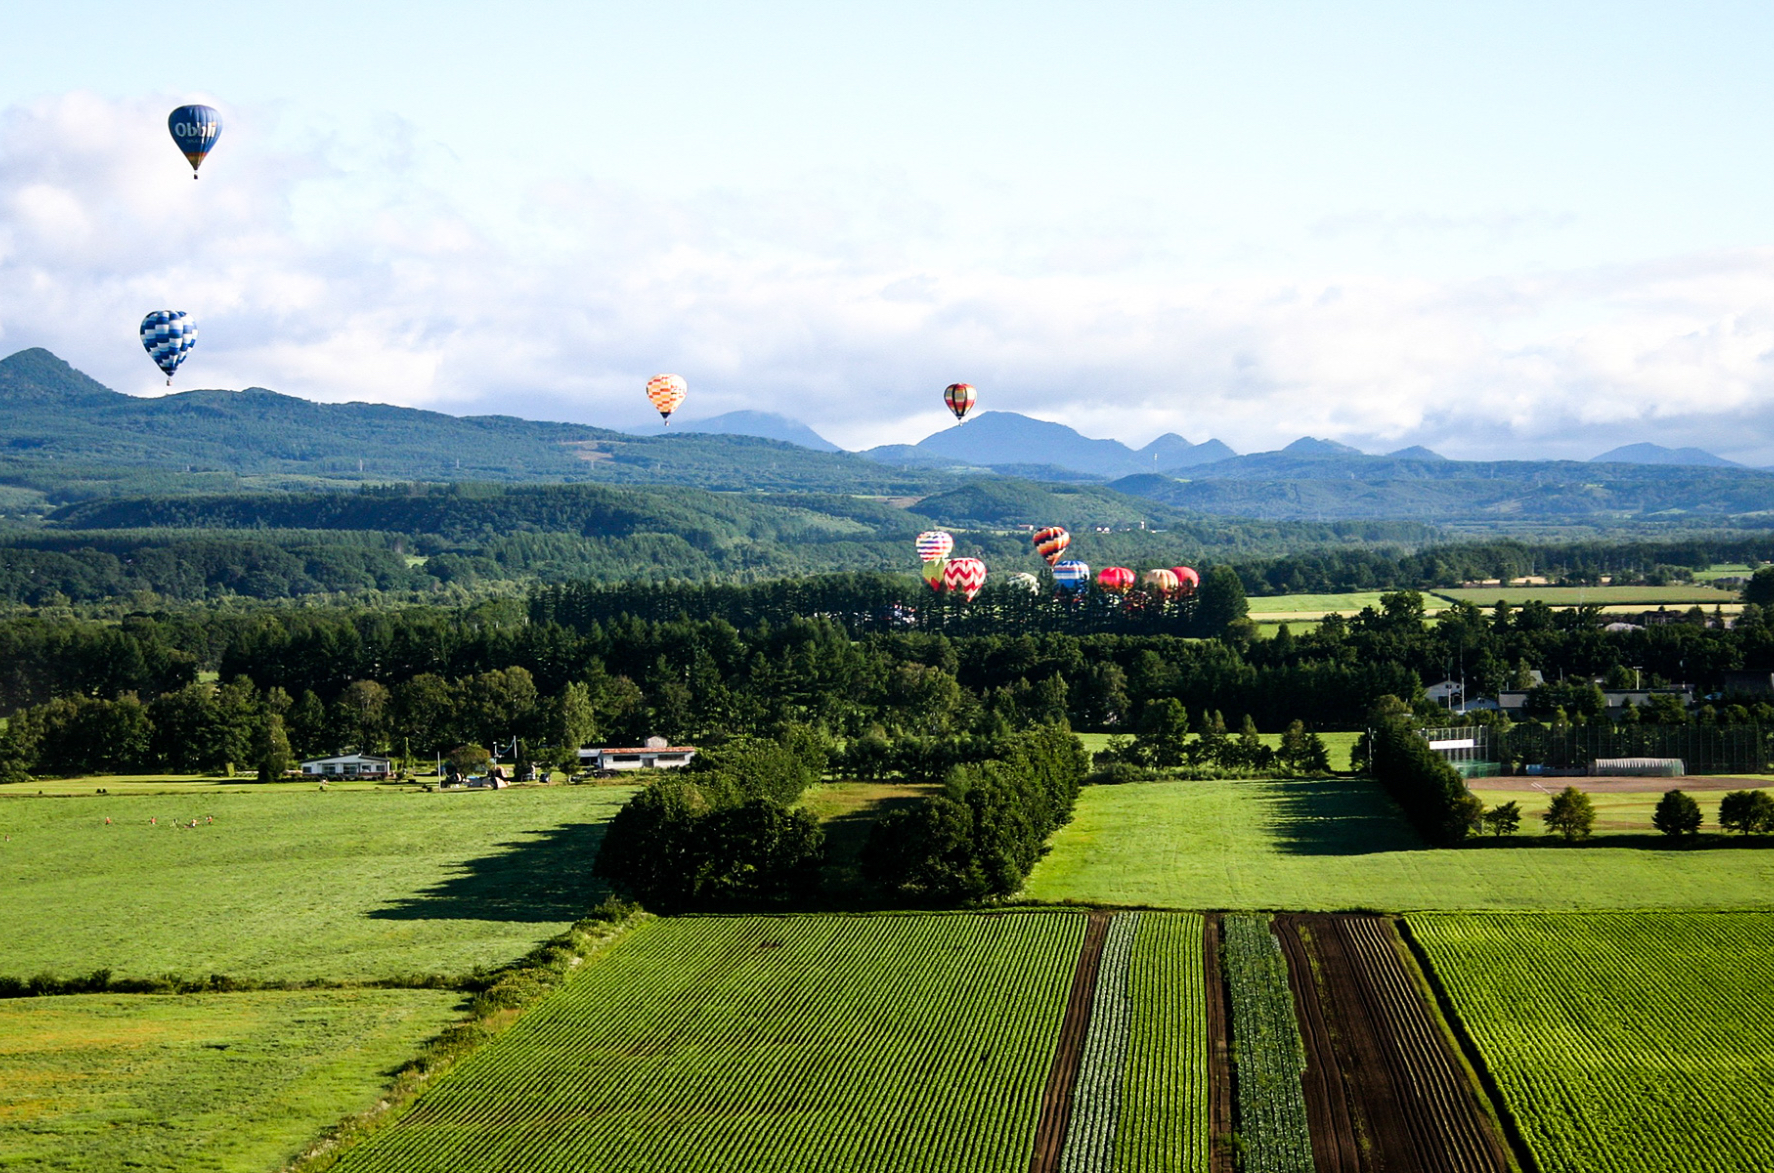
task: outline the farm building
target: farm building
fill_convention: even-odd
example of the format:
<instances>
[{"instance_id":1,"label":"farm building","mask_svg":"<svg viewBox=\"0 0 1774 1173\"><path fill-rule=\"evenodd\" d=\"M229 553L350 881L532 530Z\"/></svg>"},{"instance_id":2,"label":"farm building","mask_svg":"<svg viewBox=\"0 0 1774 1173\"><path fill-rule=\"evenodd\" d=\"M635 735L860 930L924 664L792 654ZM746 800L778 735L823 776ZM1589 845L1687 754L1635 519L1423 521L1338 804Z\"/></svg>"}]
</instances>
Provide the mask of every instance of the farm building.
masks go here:
<instances>
[{"instance_id":1,"label":"farm building","mask_svg":"<svg viewBox=\"0 0 1774 1173\"><path fill-rule=\"evenodd\" d=\"M698 751L695 747L671 747L663 737L649 737L643 747L583 747L578 751L581 765L592 770L609 771L680 768L688 764Z\"/></svg>"},{"instance_id":2,"label":"farm building","mask_svg":"<svg viewBox=\"0 0 1774 1173\"><path fill-rule=\"evenodd\" d=\"M358 753L304 761L300 765L301 774L345 778L387 778L392 772L394 762L390 758Z\"/></svg>"}]
</instances>

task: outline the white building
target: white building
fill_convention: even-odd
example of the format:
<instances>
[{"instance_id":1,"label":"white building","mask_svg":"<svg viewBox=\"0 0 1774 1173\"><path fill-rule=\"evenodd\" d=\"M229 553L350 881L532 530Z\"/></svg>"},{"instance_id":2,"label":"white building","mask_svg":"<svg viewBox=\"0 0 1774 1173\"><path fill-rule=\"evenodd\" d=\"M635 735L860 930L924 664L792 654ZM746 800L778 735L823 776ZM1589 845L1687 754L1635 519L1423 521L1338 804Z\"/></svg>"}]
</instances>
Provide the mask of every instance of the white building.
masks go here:
<instances>
[{"instance_id":1,"label":"white building","mask_svg":"<svg viewBox=\"0 0 1774 1173\"><path fill-rule=\"evenodd\" d=\"M598 771L615 771L645 769L669 769L680 768L688 764L698 751L695 747L672 747L662 737L649 737L643 747L582 747L578 752L581 766Z\"/></svg>"},{"instance_id":2,"label":"white building","mask_svg":"<svg viewBox=\"0 0 1774 1173\"><path fill-rule=\"evenodd\" d=\"M349 778L387 778L393 771L393 762L390 758L360 753L305 761L299 765L303 775Z\"/></svg>"}]
</instances>

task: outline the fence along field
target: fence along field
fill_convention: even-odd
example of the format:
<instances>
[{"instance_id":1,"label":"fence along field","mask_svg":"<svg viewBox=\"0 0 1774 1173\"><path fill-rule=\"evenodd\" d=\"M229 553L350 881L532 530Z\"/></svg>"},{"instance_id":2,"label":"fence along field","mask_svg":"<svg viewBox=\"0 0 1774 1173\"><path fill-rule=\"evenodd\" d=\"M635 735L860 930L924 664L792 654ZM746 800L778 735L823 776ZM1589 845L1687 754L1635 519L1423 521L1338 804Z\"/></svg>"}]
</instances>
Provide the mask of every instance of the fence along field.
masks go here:
<instances>
[{"instance_id":1,"label":"fence along field","mask_svg":"<svg viewBox=\"0 0 1774 1173\"><path fill-rule=\"evenodd\" d=\"M645 923L502 1036L440 1078L402 1119L344 1156L341 1173L580 1169L658 1171L803 1169L1023 1173L1029 1164L1036 1118L1084 931L1083 913L682 918Z\"/></svg>"},{"instance_id":2,"label":"fence along field","mask_svg":"<svg viewBox=\"0 0 1774 1173\"><path fill-rule=\"evenodd\" d=\"M1407 921L1496 1083L1542 1173L1766 1173L1774 1161L1774 914L1752 913L1419 914Z\"/></svg>"}]
</instances>

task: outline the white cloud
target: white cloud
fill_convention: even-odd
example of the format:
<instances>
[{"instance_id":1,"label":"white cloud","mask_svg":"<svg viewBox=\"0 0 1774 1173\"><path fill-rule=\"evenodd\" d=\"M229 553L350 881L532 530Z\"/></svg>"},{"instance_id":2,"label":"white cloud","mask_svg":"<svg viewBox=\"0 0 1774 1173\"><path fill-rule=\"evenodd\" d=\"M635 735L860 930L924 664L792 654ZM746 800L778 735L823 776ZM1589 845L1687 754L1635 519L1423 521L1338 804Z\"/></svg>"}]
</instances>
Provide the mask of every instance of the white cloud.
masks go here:
<instances>
[{"instance_id":1,"label":"white cloud","mask_svg":"<svg viewBox=\"0 0 1774 1173\"><path fill-rule=\"evenodd\" d=\"M1584 456L1631 439L1699 445L1758 462L1774 461L1774 249L1747 249L1579 272L1504 273L1477 280L1362 271L1290 276L1265 249L1267 270L1208 280L1194 273L1160 220L1010 229L990 240L961 230L883 175L843 176L768 198L693 188L669 201L608 180L562 177L491 207L453 191L449 167L398 127L375 159L325 141L273 150L270 111L236 111L202 182L193 183L163 130L163 99L115 103L77 92L9 111L0 122L0 339L9 349L42 344L117 389L151 394L160 383L134 336L148 310L184 307L200 320L201 344L178 379L181 386L266 386L304 396L641 426L650 416L638 388L651 373L673 369L690 380L696 417L745 407L794 414L846 447L917 440L948 420L936 397L955 378L979 385L982 409L1018 410L1138 444L1165 430L1260 450L1312 433L1378 450L1422 442L1462 457ZM1388 248L1413 231L1555 231L1557 217L1499 215L1385 221ZM1315 230L1345 236L1367 222L1345 216Z\"/></svg>"}]
</instances>

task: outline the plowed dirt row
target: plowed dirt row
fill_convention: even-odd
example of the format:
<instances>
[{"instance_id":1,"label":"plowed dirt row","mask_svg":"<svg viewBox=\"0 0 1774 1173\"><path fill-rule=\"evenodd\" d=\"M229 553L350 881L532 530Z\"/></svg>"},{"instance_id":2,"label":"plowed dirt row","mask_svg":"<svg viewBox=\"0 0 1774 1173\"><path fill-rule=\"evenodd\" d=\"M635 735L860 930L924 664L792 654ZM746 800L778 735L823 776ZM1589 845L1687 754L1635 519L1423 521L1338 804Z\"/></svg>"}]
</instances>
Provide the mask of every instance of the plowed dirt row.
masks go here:
<instances>
[{"instance_id":1,"label":"plowed dirt row","mask_svg":"<svg viewBox=\"0 0 1774 1173\"><path fill-rule=\"evenodd\" d=\"M1203 943L1207 1014L1210 1112L1210 1168L1213 1173L1235 1173L1235 1155L1229 1141L1234 1130L1233 1109L1234 1094L1230 1047L1230 1027L1228 1001L1220 961L1220 919L1217 913L1205 917Z\"/></svg>"},{"instance_id":2,"label":"plowed dirt row","mask_svg":"<svg viewBox=\"0 0 1774 1173\"><path fill-rule=\"evenodd\" d=\"M1112 914L1103 910L1090 913L1050 1073L1043 1096L1030 1165L1031 1173L1057 1173L1070 1119L1073 1093L1087 1037L1104 946Z\"/></svg>"},{"instance_id":3,"label":"plowed dirt row","mask_svg":"<svg viewBox=\"0 0 1774 1173\"><path fill-rule=\"evenodd\" d=\"M1322 915L1279 916L1275 924L1287 956L1309 1062L1304 1080L1318 1173L1504 1173L1508 1162L1470 1086L1412 981L1395 946L1391 925L1381 917Z\"/></svg>"}]
</instances>

